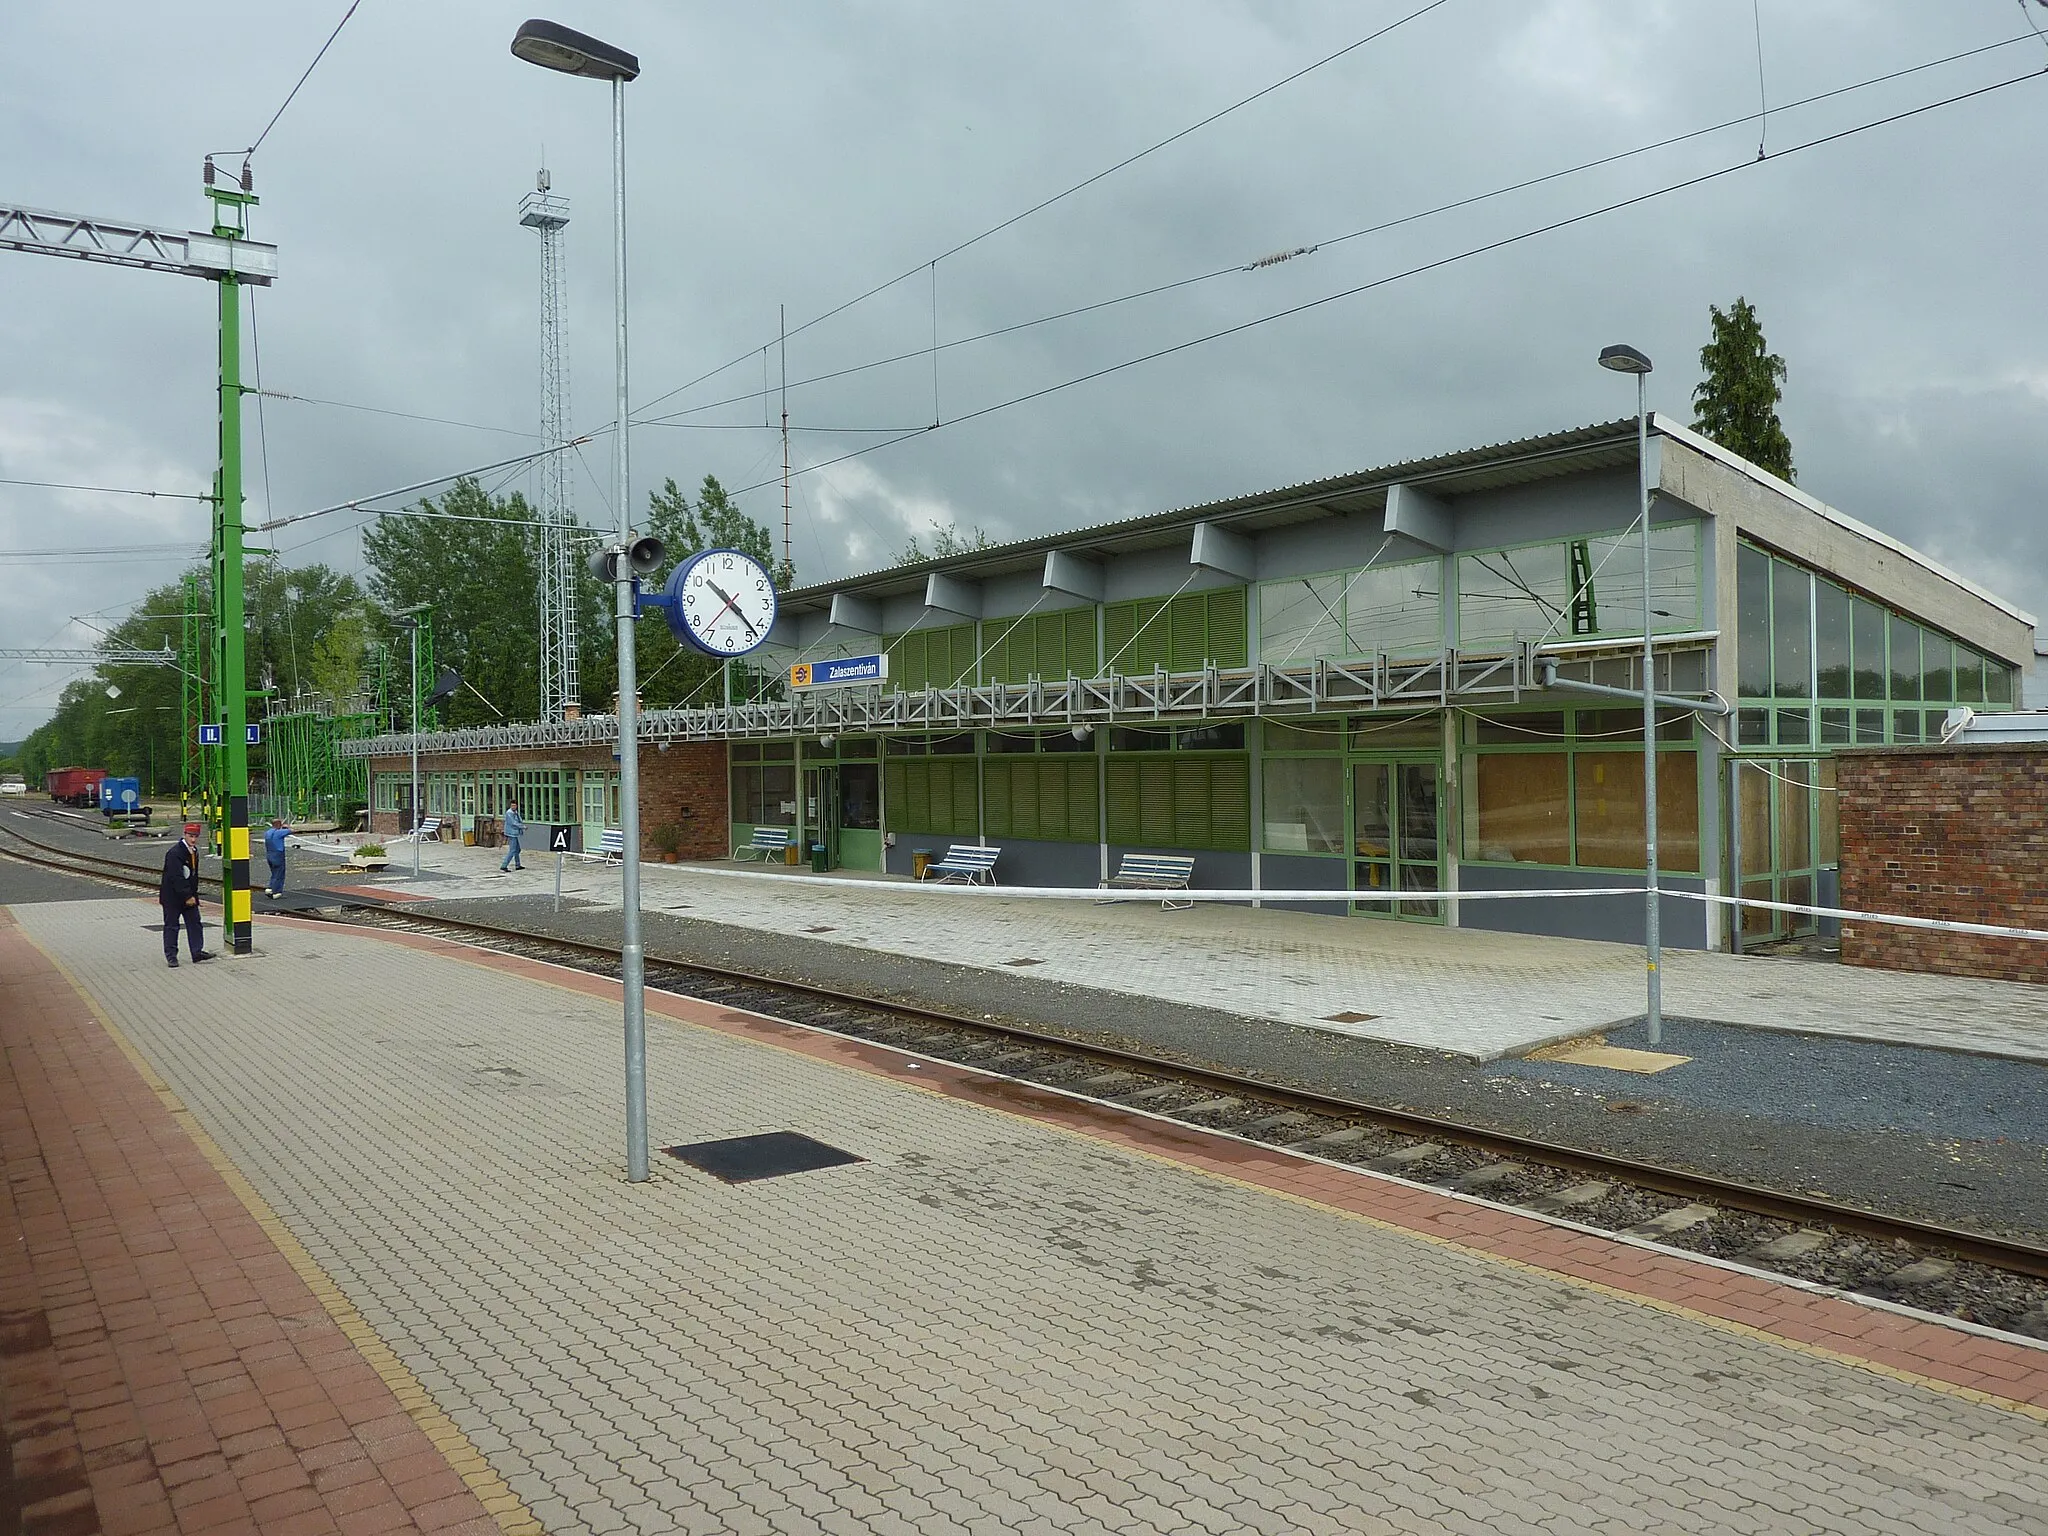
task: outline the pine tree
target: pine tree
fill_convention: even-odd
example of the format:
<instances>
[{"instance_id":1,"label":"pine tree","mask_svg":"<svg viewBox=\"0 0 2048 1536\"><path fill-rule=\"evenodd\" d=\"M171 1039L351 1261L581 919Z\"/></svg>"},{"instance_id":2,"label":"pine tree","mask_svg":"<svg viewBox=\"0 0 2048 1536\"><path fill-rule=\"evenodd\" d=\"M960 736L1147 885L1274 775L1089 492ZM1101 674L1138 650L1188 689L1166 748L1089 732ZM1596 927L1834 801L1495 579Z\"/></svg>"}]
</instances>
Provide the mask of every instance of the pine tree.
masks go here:
<instances>
[{"instance_id":1,"label":"pine tree","mask_svg":"<svg viewBox=\"0 0 2048 1536\"><path fill-rule=\"evenodd\" d=\"M1760 467L1789 481L1796 480L1790 443L1777 414L1787 368L1783 357L1770 353L1753 305L1740 296L1725 314L1718 306L1710 306L1713 337L1699 355L1706 376L1694 391L1695 430Z\"/></svg>"}]
</instances>

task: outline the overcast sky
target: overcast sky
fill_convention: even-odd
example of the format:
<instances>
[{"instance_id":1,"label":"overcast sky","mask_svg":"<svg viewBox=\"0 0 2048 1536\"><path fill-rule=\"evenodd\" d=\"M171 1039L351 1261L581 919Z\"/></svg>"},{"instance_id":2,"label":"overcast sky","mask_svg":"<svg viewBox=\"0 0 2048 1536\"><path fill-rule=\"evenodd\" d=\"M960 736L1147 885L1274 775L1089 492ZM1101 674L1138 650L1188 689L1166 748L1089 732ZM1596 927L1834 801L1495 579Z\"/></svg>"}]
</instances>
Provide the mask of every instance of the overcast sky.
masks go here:
<instances>
[{"instance_id":1,"label":"overcast sky","mask_svg":"<svg viewBox=\"0 0 2048 1536\"><path fill-rule=\"evenodd\" d=\"M798 467L1310 300L1726 165L1737 173L798 476L793 551L804 582L876 565L937 520L1016 538L1624 415L1633 391L1592 362L1600 344L1625 339L1653 355L1652 405L1688 421L1709 305L1748 296L1790 369L1783 412L1803 487L2039 612L2048 609L2048 296L2038 270L2048 215L2030 167L2048 117L2048 76L1779 160L1795 144L2048 65L2016 0L1761 0L1766 162L1755 122L1395 230L1332 244L1345 233L1756 111L1759 56L1750 0L1452 0L927 270L939 253L1421 6L1425 0L778 5L568 0L549 14L639 53L644 73L628 90L632 394L636 409L737 357L741 362L650 409L657 416L755 393L778 378L777 305L795 327L905 270L917 275L788 342L791 381L947 341L1321 242L1317 253L979 343L908 361L789 392ZM249 410L251 523L522 453L537 429L537 238L516 217L542 155L567 198L572 423L588 431L611 417L611 181L608 88L524 66L506 47L529 2L366 0L256 157L255 234L280 246L282 278L255 301L266 389L501 429L494 432L276 399ZM202 228L201 155L248 145L346 8L346 0L276 6L14 0L0 118L10 200L34 207ZM214 468L214 291L199 281L0 252L0 477L198 492ZM34 559L0 553L0 646L77 645L182 565L178 554ZM780 442L751 397L633 432L634 493L715 473L780 534ZM0 485L0 551L206 543L203 506ZM70 672L0 662L0 739L37 725ZM324 518L286 531L284 557L357 569L356 518ZM579 515L611 522L608 439L571 476ZM1784 104L2015 36L2025 41L1800 109Z\"/></svg>"}]
</instances>

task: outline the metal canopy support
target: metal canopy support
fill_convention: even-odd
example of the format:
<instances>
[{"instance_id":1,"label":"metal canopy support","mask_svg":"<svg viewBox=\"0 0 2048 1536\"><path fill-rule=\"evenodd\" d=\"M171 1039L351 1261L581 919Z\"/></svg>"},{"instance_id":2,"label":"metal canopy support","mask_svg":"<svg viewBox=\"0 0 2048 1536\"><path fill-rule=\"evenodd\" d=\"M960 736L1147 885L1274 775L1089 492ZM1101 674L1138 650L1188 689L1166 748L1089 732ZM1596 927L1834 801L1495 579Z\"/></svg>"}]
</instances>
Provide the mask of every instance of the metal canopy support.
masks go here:
<instances>
[{"instance_id":1,"label":"metal canopy support","mask_svg":"<svg viewBox=\"0 0 2048 1536\"><path fill-rule=\"evenodd\" d=\"M115 220L103 220L0 203L0 248L217 280L227 275L239 282L268 286L277 276L277 246L245 239L241 230L216 228L210 233L184 232Z\"/></svg>"},{"instance_id":2,"label":"metal canopy support","mask_svg":"<svg viewBox=\"0 0 2048 1536\"><path fill-rule=\"evenodd\" d=\"M579 655L568 470L564 454L548 454L536 463L539 476L540 569L541 719L560 720L580 711ZM567 440L568 378L565 345L566 285L561 232L569 220L567 200L551 195L548 172L540 171L536 190L522 198L520 224L538 231L540 247L541 440L553 444Z\"/></svg>"},{"instance_id":3,"label":"metal canopy support","mask_svg":"<svg viewBox=\"0 0 2048 1536\"><path fill-rule=\"evenodd\" d=\"M179 665L177 653L171 650L153 651L117 647L102 649L19 648L0 648L0 659L52 664L100 665Z\"/></svg>"},{"instance_id":4,"label":"metal canopy support","mask_svg":"<svg viewBox=\"0 0 2048 1536\"><path fill-rule=\"evenodd\" d=\"M1483 708L1545 696L1554 659L1532 646L1474 657L1449 650L1427 660L1395 661L1385 657L1152 674L1133 677L1070 678L885 692L881 687L806 691L785 700L643 713L637 726L642 739L676 741L900 731L929 731L1153 720L1258 716L1283 720L1320 713L1396 709ZM476 727L430 735L420 742L425 754L610 744L618 738L616 717L590 715L576 721ZM340 745L344 756L388 757L409 751L409 736L389 733ZM1714 703L1673 699L1712 711ZM1555 678L1556 687L1571 687L1572 679Z\"/></svg>"}]
</instances>

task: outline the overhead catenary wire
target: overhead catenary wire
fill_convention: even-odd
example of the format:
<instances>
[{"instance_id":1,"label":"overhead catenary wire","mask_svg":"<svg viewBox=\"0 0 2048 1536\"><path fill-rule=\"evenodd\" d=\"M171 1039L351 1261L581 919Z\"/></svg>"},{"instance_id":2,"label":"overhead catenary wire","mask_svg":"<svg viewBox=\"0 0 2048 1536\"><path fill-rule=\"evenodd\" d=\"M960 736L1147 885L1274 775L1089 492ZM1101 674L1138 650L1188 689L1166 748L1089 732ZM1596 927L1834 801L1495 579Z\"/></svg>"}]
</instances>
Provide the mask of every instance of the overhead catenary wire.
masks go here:
<instances>
[{"instance_id":1,"label":"overhead catenary wire","mask_svg":"<svg viewBox=\"0 0 2048 1536\"><path fill-rule=\"evenodd\" d=\"M1191 124L1017 212L786 332L785 337L798 335L849 310L941 261L956 255L1098 183L1441 7L1449 0L1430 0L1425 4ZM754 355L751 347L736 358L649 401L645 410L724 372Z\"/></svg>"},{"instance_id":2,"label":"overhead catenary wire","mask_svg":"<svg viewBox=\"0 0 2048 1536\"><path fill-rule=\"evenodd\" d=\"M54 489L166 499L183 499L210 503L214 498L208 493L181 493L162 490L116 487L16 478L0 478L0 485Z\"/></svg>"},{"instance_id":3,"label":"overhead catenary wire","mask_svg":"<svg viewBox=\"0 0 2048 1536\"><path fill-rule=\"evenodd\" d=\"M244 153L245 157L253 155L266 139L359 7L361 0L351 0L347 10L263 129Z\"/></svg>"},{"instance_id":4,"label":"overhead catenary wire","mask_svg":"<svg viewBox=\"0 0 2048 1536\"><path fill-rule=\"evenodd\" d=\"M551 445L529 453L433 477L404 486L352 499L312 511L271 519L257 526L257 531L269 531L315 518L348 511L365 510L365 503L387 500L462 479L476 477L502 469L520 467L549 454L577 448L601 434L595 431L561 444Z\"/></svg>"},{"instance_id":5,"label":"overhead catenary wire","mask_svg":"<svg viewBox=\"0 0 2048 1536\"><path fill-rule=\"evenodd\" d=\"M1499 250L1767 164L1775 164L1804 151L1825 146L2027 82L2048 78L2048 70L2039 70L1977 87L1789 146L1765 163L1746 159L1504 236L1359 284L1138 355L956 416L938 427L917 429L810 465L802 472L810 474L939 430L960 425L1149 363ZM734 496L763 487L757 484L739 487Z\"/></svg>"},{"instance_id":6,"label":"overhead catenary wire","mask_svg":"<svg viewBox=\"0 0 2048 1536\"><path fill-rule=\"evenodd\" d=\"M1748 112L1708 125L1587 160L1333 236L1283 254L1289 257L1311 254L1652 153L1759 121L1760 113ZM1206 271L945 341L942 350L971 346L1041 326L1277 264L1274 257L1247 263L1238 261ZM2017 35L1786 102L1774 110L1782 114L2030 41ZM923 357L928 349L920 347L789 382L789 388L800 389ZM659 417L635 418L633 425L676 425L681 417L700 414L755 398L749 393L726 397ZM661 397L641 409L646 410L668 397Z\"/></svg>"},{"instance_id":7,"label":"overhead catenary wire","mask_svg":"<svg viewBox=\"0 0 2048 1536\"><path fill-rule=\"evenodd\" d=\"M248 392L259 397L259 413L261 408L260 401L266 399L308 404L435 424L513 436L531 440L538 438L539 433L392 409L259 388Z\"/></svg>"}]
</instances>

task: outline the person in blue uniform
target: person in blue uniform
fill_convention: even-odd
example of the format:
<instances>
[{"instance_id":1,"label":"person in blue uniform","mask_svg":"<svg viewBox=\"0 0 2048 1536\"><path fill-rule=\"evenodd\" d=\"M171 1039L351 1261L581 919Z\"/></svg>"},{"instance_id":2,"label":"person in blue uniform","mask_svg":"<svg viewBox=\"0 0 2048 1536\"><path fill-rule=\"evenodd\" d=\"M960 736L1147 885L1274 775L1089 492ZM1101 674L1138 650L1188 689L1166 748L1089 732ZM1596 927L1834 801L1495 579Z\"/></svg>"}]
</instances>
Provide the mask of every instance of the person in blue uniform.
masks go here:
<instances>
[{"instance_id":1,"label":"person in blue uniform","mask_svg":"<svg viewBox=\"0 0 2048 1536\"><path fill-rule=\"evenodd\" d=\"M167 964L174 969L179 963L176 950L178 929L182 922L186 935L191 958L196 964L215 957L203 948L203 926L199 906L199 859L197 849L200 827L195 822L184 825L182 839L167 852L164 860L159 895L163 919L163 943Z\"/></svg>"},{"instance_id":2,"label":"person in blue uniform","mask_svg":"<svg viewBox=\"0 0 2048 1536\"><path fill-rule=\"evenodd\" d=\"M268 878L266 895L274 899L284 894L286 874L286 843L289 833L284 819L273 817L262 839L268 864Z\"/></svg>"},{"instance_id":3,"label":"person in blue uniform","mask_svg":"<svg viewBox=\"0 0 2048 1536\"><path fill-rule=\"evenodd\" d=\"M516 803L507 807L503 817L502 830L507 846L505 858L501 863L500 872L504 873L514 869L523 869L521 859L521 840L525 827L519 808Z\"/></svg>"}]
</instances>

